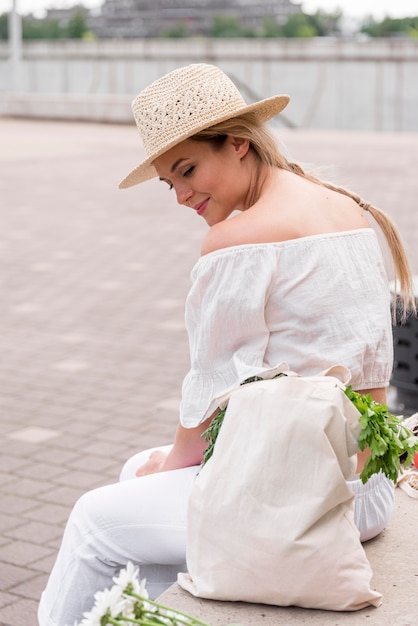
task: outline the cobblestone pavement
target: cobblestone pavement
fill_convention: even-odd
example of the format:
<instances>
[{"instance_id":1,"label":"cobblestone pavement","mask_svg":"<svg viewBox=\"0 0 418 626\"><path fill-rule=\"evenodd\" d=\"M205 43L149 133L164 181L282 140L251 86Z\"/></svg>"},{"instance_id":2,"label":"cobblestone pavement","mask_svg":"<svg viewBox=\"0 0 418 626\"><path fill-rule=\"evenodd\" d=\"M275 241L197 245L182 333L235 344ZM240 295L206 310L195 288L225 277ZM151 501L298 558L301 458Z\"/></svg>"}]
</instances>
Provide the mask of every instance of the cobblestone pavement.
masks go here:
<instances>
[{"instance_id":1,"label":"cobblestone pavement","mask_svg":"<svg viewBox=\"0 0 418 626\"><path fill-rule=\"evenodd\" d=\"M0 490L0 625L5 626L36 626L36 606L60 542L63 527L73 503L85 490L117 480L121 465L128 456L142 448L170 442L175 430L181 382L188 365L187 341L183 321L183 307L191 269L199 251L206 224L189 210L176 207L174 195L156 180L135 189L119 191L116 184L143 156L135 127L8 119L0 119L0 192L1 228L0 245L2 318L0 340ZM281 135L296 161L335 166L341 181L393 215L409 247L414 272L418 272L418 213L415 206L418 193L418 135L377 134L286 130Z\"/></svg>"}]
</instances>

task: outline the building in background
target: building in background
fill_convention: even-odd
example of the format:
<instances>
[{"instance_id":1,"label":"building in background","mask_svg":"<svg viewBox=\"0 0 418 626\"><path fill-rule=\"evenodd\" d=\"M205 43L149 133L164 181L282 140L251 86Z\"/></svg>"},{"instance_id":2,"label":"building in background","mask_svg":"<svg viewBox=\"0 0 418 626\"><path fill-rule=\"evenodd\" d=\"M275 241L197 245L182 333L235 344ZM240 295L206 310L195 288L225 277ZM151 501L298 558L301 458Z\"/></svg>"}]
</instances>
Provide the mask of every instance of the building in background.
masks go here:
<instances>
[{"instance_id":1,"label":"building in background","mask_svg":"<svg viewBox=\"0 0 418 626\"><path fill-rule=\"evenodd\" d=\"M69 8L65 8L61 9L53 8L47 10L46 19L56 21L60 23L63 27L67 27L70 21L74 16L78 14L82 14L87 19L89 19L90 11L84 5L80 4L75 4Z\"/></svg>"},{"instance_id":2,"label":"building in background","mask_svg":"<svg viewBox=\"0 0 418 626\"><path fill-rule=\"evenodd\" d=\"M301 5L290 0L104 0L99 11L90 11L88 18L89 29L99 38L123 38L156 37L178 30L179 34L190 36L205 36L210 35L215 18L238 20L242 29L257 33L263 29L266 19L279 27L285 23L290 15L301 12ZM71 18L75 11L87 11L78 5L69 9L47 11L47 18L58 20L63 23Z\"/></svg>"}]
</instances>

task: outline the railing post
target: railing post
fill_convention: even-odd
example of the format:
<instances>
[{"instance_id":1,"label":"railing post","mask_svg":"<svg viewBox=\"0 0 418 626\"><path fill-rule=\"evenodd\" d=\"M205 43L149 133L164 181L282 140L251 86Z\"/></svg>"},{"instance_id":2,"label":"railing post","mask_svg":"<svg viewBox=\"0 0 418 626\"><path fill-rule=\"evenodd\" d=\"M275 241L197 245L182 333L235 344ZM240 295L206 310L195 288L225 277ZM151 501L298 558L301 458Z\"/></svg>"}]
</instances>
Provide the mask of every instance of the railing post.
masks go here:
<instances>
[{"instance_id":1,"label":"railing post","mask_svg":"<svg viewBox=\"0 0 418 626\"><path fill-rule=\"evenodd\" d=\"M9 15L9 55L10 77L10 91L14 92L19 91L20 85L21 57L22 59L22 32L21 17L17 9L17 0L13 0L12 8Z\"/></svg>"}]
</instances>

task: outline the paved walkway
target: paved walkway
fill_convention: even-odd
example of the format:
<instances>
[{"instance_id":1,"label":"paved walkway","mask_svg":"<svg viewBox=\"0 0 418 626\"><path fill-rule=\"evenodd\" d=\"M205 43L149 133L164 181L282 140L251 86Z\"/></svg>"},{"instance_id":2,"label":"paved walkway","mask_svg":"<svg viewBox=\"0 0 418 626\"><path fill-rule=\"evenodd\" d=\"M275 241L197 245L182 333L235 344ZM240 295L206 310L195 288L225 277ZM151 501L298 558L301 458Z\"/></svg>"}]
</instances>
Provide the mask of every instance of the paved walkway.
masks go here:
<instances>
[{"instance_id":1,"label":"paved walkway","mask_svg":"<svg viewBox=\"0 0 418 626\"><path fill-rule=\"evenodd\" d=\"M36 606L59 545L64 523L76 498L86 490L118 479L118 471L126 458L139 449L170 441L175 430L181 381L188 365L187 343L183 323L183 302L189 286L189 272L199 253L199 243L207 226L193 212L175 206L174 195L158 181L148 182L139 189L119 191L116 184L143 156L134 126L122 126L0 119L0 200L1 220L0 249L0 284L2 308L0 343L0 489L0 626L36 626ZM388 211L398 223L410 249L414 272L418 272L418 175L418 135L283 131L283 139L298 161L338 165L343 182Z\"/></svg>"}]
</instances>

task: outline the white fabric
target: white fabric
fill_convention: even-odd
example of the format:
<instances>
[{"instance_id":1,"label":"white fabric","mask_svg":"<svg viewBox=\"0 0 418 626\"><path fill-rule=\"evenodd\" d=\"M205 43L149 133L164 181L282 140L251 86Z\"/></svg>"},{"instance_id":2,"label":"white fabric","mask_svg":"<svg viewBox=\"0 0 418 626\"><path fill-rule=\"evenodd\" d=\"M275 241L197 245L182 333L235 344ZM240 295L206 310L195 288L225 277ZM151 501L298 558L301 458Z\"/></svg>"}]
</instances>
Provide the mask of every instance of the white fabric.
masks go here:
<instances>
[{"instance_id":1,"label":"white fabric","mask_svg":"<svg viewBox=\"0 0 418 626\"><path fill-rule=\"evenodd\" d=\"M383 531L393 511L394 501L395 484L382 473L372 475L365 485L363 484L358 475L347 481L349 487L355 496L354 503L354 520L356 525L360 532L360 538L361 542L365 542L375 537Z\"/></svg>"},{"instance_id":2,"label":"white fabric","mask_svg":"<svg viewBox=\"0 0 418 626\"><path fill-rule=\"evenodd\" d=\"M119 569L126 566L127 559L133 561L140 566L140 576L147 578L147 589L153 599L177 580L177 573L186 569L187 508L190 494L199 466L153 475L139 479L134 478L136 469L147 460L153 449L135 454L125 465L121 474L122 482L96 489L83 495L75 506L66 526L61 547L39 606L38 616L39 626L57 626L72 625L75 620L80 620L83 612L91 608L95 592L111 585L111 579ZM358 478L347 483L355 495L355 520L362 537L370 538L382 530L392 513L394 485L383 474L374 476L364 487ZM171 446L162 446L157 449L168 452Z\"/></svg>"},{"instance_id":3,"label":"white fabric","mask_svg":"<svg viewBox=\"0 0 418 626\"><path fill-rule=\"evenodd\" d=\"M122 482L98 488L84 494L77 502L68 520L58 555L39 605L38 618L40 626L71 626L82 618L82 614L93 607L95 592L111 586L113 576L130 561L139 565L141 578L147 578L147 589L152 599L157 597L176 580L178 572L185 568L187 504L194 479L199 467L191 467L135 479L135 470L147 461L154 448L135 455L125 466L121 475ZM163 446L158 449L168 452L171 446Z\"/></svg>"},{"instance_id":4,"label":"white fabric","mask_svg":"<svg viewBox=\"0 0 418 626\"><path fill-rule=\"evenodd\" d=\"M186 304L186 325L190 341L191 368L183 383L180 420L185 427L195 427L216 409L216 399L235 388L249 376L266 374L282 361L286 361L292 370L303 376L312 375L336 363L340 363L351 369L353 389L387 387L393 364L389 289L383 259L376 235L371 228L313 236L276 243L242 245L216 251L200 258L192 272L192 285Z\"/></svg>"}]
</instances>

